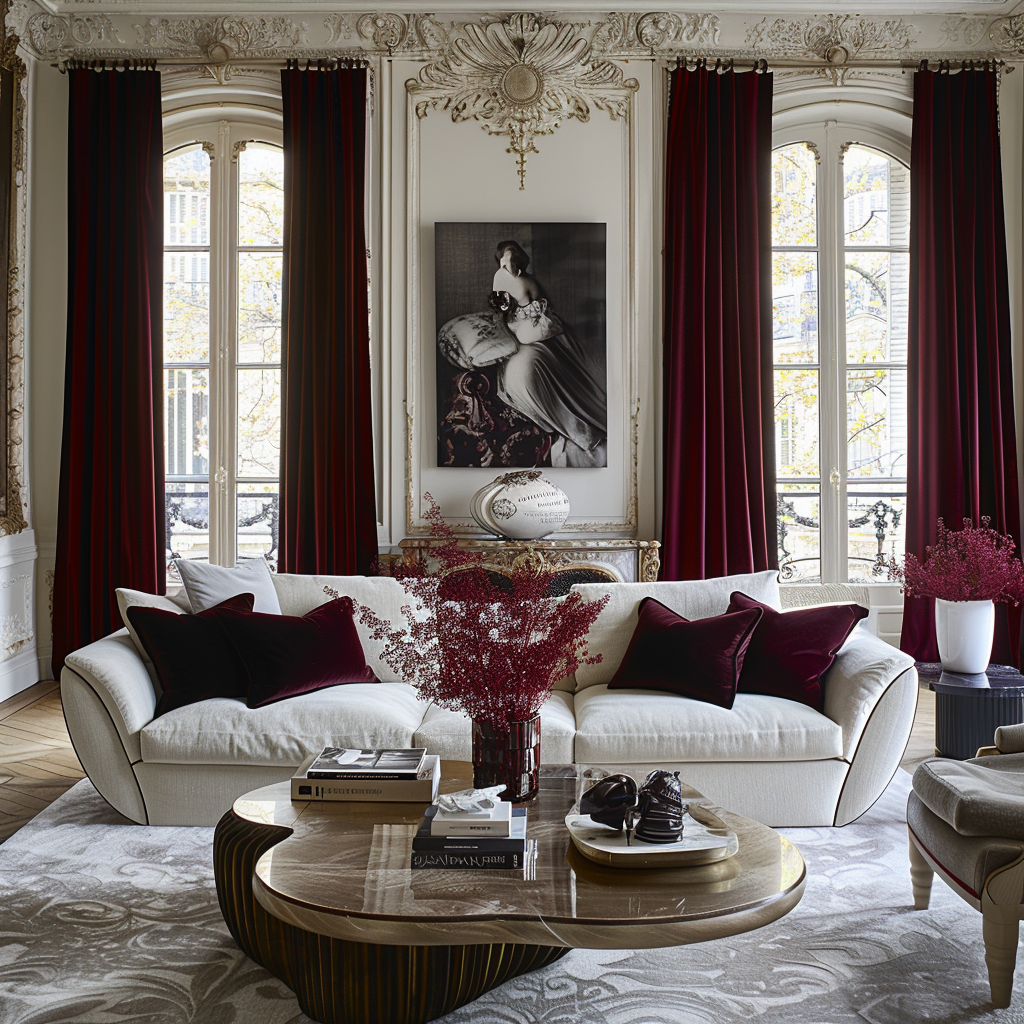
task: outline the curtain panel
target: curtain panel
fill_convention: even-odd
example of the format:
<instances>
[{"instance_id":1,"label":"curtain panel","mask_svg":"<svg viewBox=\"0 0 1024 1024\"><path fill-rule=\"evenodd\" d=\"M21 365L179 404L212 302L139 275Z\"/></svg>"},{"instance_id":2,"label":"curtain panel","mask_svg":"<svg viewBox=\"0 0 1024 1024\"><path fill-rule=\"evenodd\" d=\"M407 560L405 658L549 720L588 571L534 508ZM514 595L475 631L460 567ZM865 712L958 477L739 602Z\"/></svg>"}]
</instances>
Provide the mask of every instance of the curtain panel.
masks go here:
<instances>
[{"instance_id":1,"label":"curtain panel","mask_svg":"<svg viewBox=\"0 0 1024 1024\"><path fill-rule=\"evenodd\" d=\"M698 579L767 569L777 566L771 308L771 73L719 73L700 65L696 70L677 69L671 72L666 175L664 378L664 480L662 577L667 580Z\"/></svg>"},{"instance_id":2,"label":"curtain panel","mask_svg":"<svg viewBox=\"0 0 1024 1024\"><path fill-rule=\"evenodd\" d=\"M367 71L363 68L300 70L295 66L282 70L285 196L284 249L284 367L282 401L282 486L280 571L342 575L367 573L377 556L376 512L373 461L366 246L364 224L365 151Z\"/></svg>"},{"instance_id":3,"label":"curtain panel","mask_svg":"<svg viewBox=\"0 0 1024 1024\"><path fill-rule=\"evenodd\" d=\"M68 301L63 428L53 600L53 672L58 679L66 654L121 627L114 588L125 587L160 593L165 590L161 300L162 284L162 136L160 75L153 70L100 71L77 67L69 71L69 242Z\"/></svg>"},{"instance_id":4,"label":"curtain panel","mask_svg":"<svg viewBox=\"0 0 1024 1024\"><path fill-rule=\"evenodd\" d=\"M958 529L963 518L991 517L991 526L1020 543L1017 460L1012 387L1007 264L998 126L996 71L966 71L954 74L919 71L915 73L911 173L911 244L908 409L908 489L907 550L923 559L937 535L936 520L941 516L949 529ZM933 599L905 599L901 647L920 661L937 661ZM998 604L992 661L1019 664L1020 609Z\"/></svg>"}]
</instances>

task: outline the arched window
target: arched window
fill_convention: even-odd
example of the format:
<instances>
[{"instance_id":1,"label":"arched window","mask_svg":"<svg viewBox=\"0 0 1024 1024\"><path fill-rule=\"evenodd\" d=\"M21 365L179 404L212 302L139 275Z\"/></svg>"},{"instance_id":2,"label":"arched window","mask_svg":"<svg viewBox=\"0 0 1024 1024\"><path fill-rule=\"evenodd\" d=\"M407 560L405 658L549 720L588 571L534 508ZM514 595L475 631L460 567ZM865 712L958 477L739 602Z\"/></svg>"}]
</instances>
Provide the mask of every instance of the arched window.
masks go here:
<instances>
[{"instance_id":1,"label":"arched window","mask_svg":"<svg viewBox=\"0 0 1024 1024\"><path fill-rule=\"evenodd\" d=\"M907 327L909 284L909 171L905 163L883 147L884 140L832 121L814 130L789 129L792 137L773 150L773 335L779 561L783 580L862 583L887 581L885 565L892 551L902 551L906 492L907 407Z\"/></svg>"},{"instance_id":2,"label":"arched window","mask_svg":"<svg viewBox=\"0 0 1024 1024\"><path fill-rule=\"evenodd\" d=\"M280 441L283 166L280 132L263 125L222 120L179 127L165 135L164 184L165 251L164 264L164 354L167 557L169 574L174 575L171 559L176 556L233 565L238 557L265 557L276 562Z\"/></svg>"}]
</instances>

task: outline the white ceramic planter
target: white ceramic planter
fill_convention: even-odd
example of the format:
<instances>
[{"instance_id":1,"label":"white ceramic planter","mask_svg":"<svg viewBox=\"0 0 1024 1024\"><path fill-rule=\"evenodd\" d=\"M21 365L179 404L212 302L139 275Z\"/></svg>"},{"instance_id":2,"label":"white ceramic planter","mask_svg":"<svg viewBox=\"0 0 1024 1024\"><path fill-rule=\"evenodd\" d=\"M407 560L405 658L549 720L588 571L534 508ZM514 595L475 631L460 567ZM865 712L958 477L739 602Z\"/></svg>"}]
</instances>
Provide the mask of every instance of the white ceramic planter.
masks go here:
<instances>
[{"instance_id":1,"label":"white ceramic planter","mask_svg":"<svg viewBox=\"0 0 1024 1024\"><path fill-rule=\"evenodd\" d=\"M935 598L935 620L937 644L942 668L947 671L964 674L985 673L990 661L994 631L994 601L948 601Z\"/></svg>"}]
</instances>

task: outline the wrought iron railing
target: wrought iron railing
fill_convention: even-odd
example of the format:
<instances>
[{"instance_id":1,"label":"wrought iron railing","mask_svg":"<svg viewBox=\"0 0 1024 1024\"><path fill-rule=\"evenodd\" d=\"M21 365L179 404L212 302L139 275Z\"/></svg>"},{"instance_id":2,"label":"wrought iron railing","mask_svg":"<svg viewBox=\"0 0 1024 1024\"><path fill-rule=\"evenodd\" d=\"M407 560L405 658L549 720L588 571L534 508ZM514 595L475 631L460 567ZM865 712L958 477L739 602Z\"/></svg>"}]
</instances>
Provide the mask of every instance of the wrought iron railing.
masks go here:
<instances>
[{"instance_id":1,"label":"wrought iron railing","mask_svg":"<svg viewBox=\"0 0 1024 1024\"><path fill-rule=\"evenodd\" d=\"M168 575L177 578L172 560L181 556L174 546L174 535L176 527L185 526L198 531L208 531L210 526L209 491L192 491L187 493L169 492L165 493L165 549ZM236 517L236 530L245 530L265 521L269 527L271 546L264 556L272 566L276 568L279 536L279 495L275 493L264 493L256 495L238 495L238 501L257 502L257 508L253 515Z\"/></svg>"},{"instance_id":2,"label":"wrought iron railing","mask_svg":"<svg viewBox=\"0 0 1024 1024\"><path fill-rule=\"evenodd\" d=\"M851 503L850 508L860 513L848 519L848 527L856 530L873 522L877 549L873 558L849 555L847 561L866 563L870 565L868 573L872 578L882 580L888 577L889 554L885 550L885 538L897 531L904 511L882 500L880 495L864 495L879 498L869 507L858 501ZM820 521L812 516L802 516L797 513L794 502L785 499L803 495L789 495L782 493L777 496L777 537L780 580L784 582L801 578L797 567L800 563L821 561L818 557L806 557L794 558L786 546L790 523L794 523L809 528L820 529ZM905 494L886 492L885 496L893 499L904 498Z\"/></svg>"}]
</instances>

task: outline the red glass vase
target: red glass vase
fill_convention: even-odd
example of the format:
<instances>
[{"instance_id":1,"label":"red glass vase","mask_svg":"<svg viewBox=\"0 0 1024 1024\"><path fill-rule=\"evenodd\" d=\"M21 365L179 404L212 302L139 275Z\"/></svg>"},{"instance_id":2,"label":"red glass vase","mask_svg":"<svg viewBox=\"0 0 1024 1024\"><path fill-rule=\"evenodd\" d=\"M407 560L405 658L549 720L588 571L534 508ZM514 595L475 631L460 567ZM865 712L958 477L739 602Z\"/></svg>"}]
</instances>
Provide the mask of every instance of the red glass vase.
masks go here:
<instances>
[{"instance_id":1,"label":"red glass vase","mask_svg":"<svg viewBox=\"0 0 1024 1024\"><path fill-rule=\"evenodd\" d=\"M536 715L526 721L508 722L503 729L487 721L473 720L472 749L475 788L485 788L503 784L507 786L500 799L515 802L527 800L535 796L538 790L538 776L540 761L540 716Z\"/></svg>"}]
</instances>

